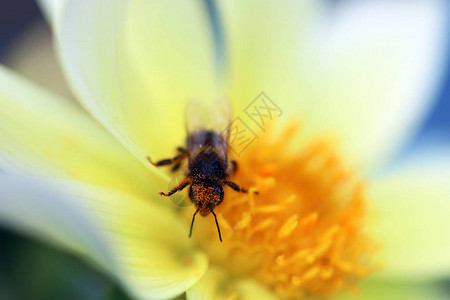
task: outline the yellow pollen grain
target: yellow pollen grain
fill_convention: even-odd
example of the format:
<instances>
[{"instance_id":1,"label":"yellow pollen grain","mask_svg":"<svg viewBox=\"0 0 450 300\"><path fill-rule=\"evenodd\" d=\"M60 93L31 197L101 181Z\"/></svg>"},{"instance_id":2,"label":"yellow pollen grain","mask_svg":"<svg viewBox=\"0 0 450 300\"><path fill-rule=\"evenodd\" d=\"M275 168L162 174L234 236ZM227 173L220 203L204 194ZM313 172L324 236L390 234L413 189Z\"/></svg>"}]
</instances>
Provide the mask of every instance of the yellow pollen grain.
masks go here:
<instances>
[{"instance_id":1,"label":"yellow pollen grain","mask_svg":"<svg viewBox=\"0 0 450 300\"><path fill-rule=\"evenodd\" d=\"M297 276L293 276L292 279L292 284L295 286L300 286L302 282L300 277Z\"/></svg>"},{"instance_id":2,"label":"yellow pollen grain","mask_svg":"<svg viewBox=\"0 0 450 300\"><path fill-rule=\"evenodd\" d=\"M314 212L310 214L303 219L300 224L300 228L304 230L307 230L316 224L318 219L318 213L316 212Z\"/></svg>"},{"instance_id":3,"label":"yellow pollen grain","mask_svg":"<svg viewBox=\"0 0 450 300\"><path fill-rule=\"evenodd\" d=\"M228 222L223 216L222 213L218 213L217 215L220 222L222 228L227 232L232 231L232 228Z\"/></svg>"},{"instance_id":4,"label":"yellow pollen grain","mask_svg":"<svg viewBox=\"0 0 450 300\"><path fill-rule=\"evenodd\" d=\"M306 265L307 265L311 264L315 262L317 257L315 254L309 254L305 257L305 261L304 259Z\"/></svg>"},{"instance_id":5,"label":"yellow pollen grain","mask_svg":"<svg viewBox=\"0 0 450 300\"><path fill-rule=\"evenodd\" d=\"M283 210L284 208L283 206L277 205L268 205L266 206L261 207L255 212L262 213L271 213Z\"/></svg>"},{"instance_id":6,"label":"yellow pollen grain","mask_svg":"<svg viewBox=\"0 0 450 300\"><path fill-rule=\"evenodd\" d=\"M236 230L240 230L246 227L251 221L251 214L246 212L242 214L242 217L240 221L236 224L235 228Z\"/></svg>"},{"instance_id":7,"label":"yellow pollen grain","mask_svg":"<svg viewBox=\"0 0 450 300\"><path fill-rule=\"evenodd\" d=\"M284 266L285 264L284 255L280 255L276 258L276 262L278 266Z\"/></svg>"},{"instance_id":8,"label":"yellow pollen grain","mask_svg":"<svg viewBox=\"0 0 450 300\"><path fill-rule=\"evenodd\" d=\"M289 204L297 200L298 196L294 194L289 196L281 203L288 204Z\"/></svg>"},{"instance_id":9,"label":"yellow pollen grain","mask_svg":"<svg viewBox=\"0 0 450 300\"><path fill-rule=\"evenodd\" d=\"M253 229L254 232L260 231L265 229L272 225L276 221L273 219L266 219L257 224Z\"/></svg>"},{"instance_id":10,"label":"yellow pollen grain","mask_svg":"<svg viewBox=\"0 0 450 300\"><path fill-rule=\"evenodd\" d=\"M320 275L322 279L326 280L327 279L331 278L332 274L333 276L334 269L330 267L324 267L321 271Z\"/></svg>"},{"instance_id":11,"label":"yellow pollen grain","mask_svg":"<svg viewBox=\"0 0 450 300\"><path fill-rule=\"evenodd\" d=\"M260 282L283 299L320 298L331 297L344 290L352 290L359 279L366 277L375 269L375 264L371 259L378 247L365 232L365 218L367 214L367 199L364 182L345 164L338 152L335 143L327 138L319 138L297 148L292 147L289 142L294 140L299 133L298 127L291 123L284 132L278 132L271 127L237 158L239 166L238 171L231 180L250 190L250 194L244 194L225 189L225 199L216 209L223 237L223 243L217 244L217 232L210 222L199 222L195 227L194 239L207 253L212 264L218 265L227 270L236 277L251 278ZM186 213L186 225L191 221L191 213ZM256 189L259 194L253 194Z\"/></svg>"},{"instance_id":12,"label":"yellow pollen grain","mask_svg":"<svg viewBox=\"0 0 450 300\"><path fill-rule=\"evenodd\" d=\"M316 265L312 267L305 272L302 277L302 281L310 280L314 278L318 275L320 270L318 265Z\"/></svg>"},{"instance_id":13,"label":"yellow pollen grain","mask_svg":"<svg viewBox=\"0 0 450 300\"><path fill-rule=\"evenodd\" d=\"M296 227L297 227L298 223L298 215L296 214L294 214L285 222L279 230L278 233L278 238L283 238L289 236Z\"/></svg>"}]
</instances>

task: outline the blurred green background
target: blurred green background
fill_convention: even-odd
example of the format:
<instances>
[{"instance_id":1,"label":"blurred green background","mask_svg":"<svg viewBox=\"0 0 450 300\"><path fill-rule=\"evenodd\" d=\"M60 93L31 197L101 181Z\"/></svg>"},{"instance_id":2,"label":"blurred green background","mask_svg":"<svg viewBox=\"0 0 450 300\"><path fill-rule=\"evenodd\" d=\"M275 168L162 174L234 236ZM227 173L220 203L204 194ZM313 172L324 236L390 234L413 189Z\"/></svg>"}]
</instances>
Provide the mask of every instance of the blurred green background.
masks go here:
<instances>
[{"instance_id":1,"label":"blurred green background","mask_svg":"<svg viewBox=\"0 0 450 300\"><path fill-rule=\"evenodd\" d=\"M21 299L78 299L92 300L97 299L128 299L116 284L102 274L91 268L78 258L58 251L43 244L6 231L0 230L0 299L4 300Z\"/></svg>"}]
</instances>

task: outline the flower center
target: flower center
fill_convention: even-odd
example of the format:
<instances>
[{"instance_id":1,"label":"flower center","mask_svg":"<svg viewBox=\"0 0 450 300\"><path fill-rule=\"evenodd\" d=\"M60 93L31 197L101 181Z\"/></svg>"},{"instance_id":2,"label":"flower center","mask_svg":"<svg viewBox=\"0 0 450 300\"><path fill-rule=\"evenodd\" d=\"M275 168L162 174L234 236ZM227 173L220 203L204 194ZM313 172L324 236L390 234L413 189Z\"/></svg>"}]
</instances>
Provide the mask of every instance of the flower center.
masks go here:
<instances>
[{"instance_id":1,"label":"flower center","mask_svg":"<svg viewBox=\"0 0 450 300\"><path fill-rule=\"evenodd\" d=\"M272 128L237 158L239 169L232 179L242 187L255 187L260 195L236 193L230 189L226 190L224 202L217 207L216 211L223 237L223 244L218 241L216 229L209 217L201 219L196 225L193 236L201 247L208 253L212 264L217 264L228 270L234 276L252 277L270 288L283 298L299 298L311 296L331 296L344 289L353 288L358 279L368 275L373 269L370 258L376 248L374 244L364 231L364 220L366 213L366 196L364 182L358 180L353 172L344 165L330 139L319 139L293 152L290 143L298 132L297 126L293 124L277 135Z\"/></svg>"}]
</instances>

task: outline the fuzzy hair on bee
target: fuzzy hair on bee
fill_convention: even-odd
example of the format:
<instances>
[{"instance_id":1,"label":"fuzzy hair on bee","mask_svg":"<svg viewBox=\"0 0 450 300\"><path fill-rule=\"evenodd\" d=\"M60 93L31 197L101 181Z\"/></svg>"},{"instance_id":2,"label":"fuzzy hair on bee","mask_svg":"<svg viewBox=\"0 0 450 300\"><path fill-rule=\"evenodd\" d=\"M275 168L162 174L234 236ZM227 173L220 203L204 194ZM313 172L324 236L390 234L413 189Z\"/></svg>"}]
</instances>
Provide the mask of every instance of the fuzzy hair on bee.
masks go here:
<instances>
[{"instance_id":1,"label":"fuzzy hair on bee","mask_svg":"<svg viewBox=\"0 0 450 300\"><path fill-rule=\"evenodd\" d=\"M185 178L180 183L167 193L161 192L162 196L168 197L184 189L189 186L188 196L196 208L191 221L189 237L191 237L195 216L199 213L203 216L207 216L210 212L214 217L220 241L222 242L220 227L214 209L221 204L224 198L224 187L227 186L237 192L248 193L247 189L241 187L230 179L237 169L237 162L228 159L229 137L229 127L231 119L231 107L229 101L223 98L212 104L209 110L201 102L195 101L188 102L186 119L187 135L185 147L178 147L175 157L154 162L147 156L148 161L156 167L173 165L172 170L178 169L185 162L184 172Z\"/></svg>"}]
</instances>

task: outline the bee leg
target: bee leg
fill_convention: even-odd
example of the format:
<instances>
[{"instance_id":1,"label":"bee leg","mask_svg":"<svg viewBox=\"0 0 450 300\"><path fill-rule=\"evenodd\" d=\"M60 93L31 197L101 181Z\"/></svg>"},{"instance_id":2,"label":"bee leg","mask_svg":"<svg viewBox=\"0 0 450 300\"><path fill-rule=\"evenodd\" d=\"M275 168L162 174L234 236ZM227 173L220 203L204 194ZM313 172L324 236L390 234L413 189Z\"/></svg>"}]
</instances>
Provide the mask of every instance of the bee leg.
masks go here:
<instances>
[{"instance_id":1,"label":"bee leg","mask_svg":"<svg viewBox=\"0 0 450 300\"><path fill-rule=\"evenodd\" d=\"M185 180L183 181L172 189L172 190L167 193L161 192L159 193L160 195L168 197L179 191L182 191L185 187L189 185L191 183L187 180Z\"/></svg>"},{"instance_id":2,"label":"bee leg","mask_svg":"<svg viewBox=\"0 0 450 300\"><path fill-rule=\"evenodd\" d=\"M223 183L228 186L232 188L234 190L238 192L247 193L248 193L248 190L244 188L242 188L237 184L231 181L224 181Z\"/></svg>"},{"instance_id":3,"label":"bee leg","mask_svg":"<svg viewBox=\"0 0 450 300\"><path fill-rule=\"evenodd\" d=\"M171 172L175 172L180 168L181 164L181 162L174 164L172 168L171 167ZM186 149L182 147L178 147L177 150L180 154L185 153L187 155L188 153Z\"/></svg>"},{"instance_id":4,"label":"bee leg","mask_svg":"<svg viewBox=\"0 0 450 300\"><path fill-rule=\"evenodd\" d=\"M175 172L180 168L181 164L182 163L177 163L173 165L171 169L171 172Z\"/></svg>"},{"instance_id":5,"label":"bee leg","mask_svg":"<svg viewBox=\"0 0 450 300\"><path fill-rule=\"evenodd\" d=\"M238 168L238 164L235 160L231 160L230 162L230 166L231 174L233 174L233 175L237 172Z\"/></svg>"},{"instance_id":6,"label":"bee leg","mask_svg":"<svg viewBox=\"0 0 450 300\"><path fill-rule=\"evenodd\" d=\"M186 153L186 155L188 151L184 148L182 147L177 147L177 151L180 153Z\"/></svg>"},{"instance_id":7,"label":"bee leg","mask_svg":"<svg viewBox=\"0 0 450 300\"><path fill-rule=\"evenodd\" d=\"M184 159L188 156L188 154L187 150L181 147L178 147L177 149L179 153L179 154L174 157L170 159L166 159L158 161L159 162L153 162L149 156L146 157L149 162L154 166L156 167L168 165L175 164L174 169L177 164L178 164ZM179 167L175 168L178 169L178 168Z\"/></svg>"}]
</instances>

